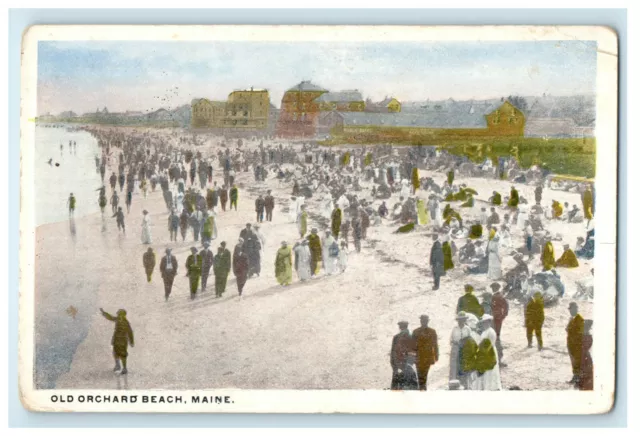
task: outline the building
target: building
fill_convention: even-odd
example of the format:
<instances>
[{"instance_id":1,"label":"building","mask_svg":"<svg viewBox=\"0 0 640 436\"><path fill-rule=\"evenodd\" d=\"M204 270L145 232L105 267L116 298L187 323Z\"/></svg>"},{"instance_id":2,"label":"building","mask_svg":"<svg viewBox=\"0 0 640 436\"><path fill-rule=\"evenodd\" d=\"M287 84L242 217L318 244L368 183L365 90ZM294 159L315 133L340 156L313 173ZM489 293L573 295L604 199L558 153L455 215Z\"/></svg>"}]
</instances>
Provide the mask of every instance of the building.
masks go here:
<instances>
[{"instance_id":1,"label":"building","mask_svg":"<svg viewBox=\"0 0 640 436\"><path fill-rule=\"evenodd\" d=\"M291 88L284 93L281 104L280 113L276 129L276 135L284 137L302 137L315 136L318 123L318 118L320 111L320 103L316 99L329 91L308 81L303 81Z\"/></svg>"},{"instance_id":2,"label":"building","mask_svg":"<svg viewBox=\"0 0 640 436\"><path fill-rule=\"evenodd\" d=\"M225 108L225 115L223 123L223 128L266 129L268 125L270 104L269 95L267 89L251 89L233 91L228 97Z\"/></svg>"},{"instance_id":3,"label":"building","mask_svg":"<svg viewBox=\"0 0 640 436\"><path fill-rule=\"evenodd\" d=\"M346 90L345 91L333 92L328 92L321 95L314 100L318 103L318 107L321 112L336 110L342 112L361 112L365 110L365 102L359 90Z\"/></svg>"},{"instance_id":4,"label":"building","mask_svg":"<svg viewBox=\"0 0 640 436\"><path fill-rule=\"evenodd\" d=\"M191 126L195 128L218 128L262 130L267 129L269 124L270 105L269 94L266 89L255 89L251 88L246 90L236 90L229 94L227 101L217 101L201 98L192 100L191 107Z\"/></svg>"},{"instance_id":5,"label":"building","mask_svg":"<svg viewBox=\"0 0 640 436\"><path fill-rule=\"evenodd\" d=\"M366 106L366 111L370 112L389 113L396 113L401 112L402 107L400 102L396 98L392 97L386 97L385 99L379 102L374 103L369 101Z\"/></svg>"},{"instance_id":6,"label":"building","mask_svg":"<svg viewBox=\"0 0 640 436\"><path fill-rule=\"evenodd\" d=\"M223 126L226 109L226 102L210 100L202 98L192 100L191 105L191 126L195 128L219 128Z\"/></svg>"},{"instance_id":7,"label":"building","mask_svg":"<svg viewBox=\"0 0 640 436\"><path fill-rule=\"evenodd\" d=\"M327 114L322 117L318 131L320 135L329 133L334 136L352 137L393 140L406 140L415 137L435 139L448 139L482 137L516 137L524 135L525 123L525 117L523 113L509 102L505 101L482 112L478 111L472 106L467 106L465 110L461 110L459 105L451 105L448 110L444 106L435 110L418 113L408 113L394 112L390 113L356 112L336 112L331 115Z\"/></svg>"}]
</instances>

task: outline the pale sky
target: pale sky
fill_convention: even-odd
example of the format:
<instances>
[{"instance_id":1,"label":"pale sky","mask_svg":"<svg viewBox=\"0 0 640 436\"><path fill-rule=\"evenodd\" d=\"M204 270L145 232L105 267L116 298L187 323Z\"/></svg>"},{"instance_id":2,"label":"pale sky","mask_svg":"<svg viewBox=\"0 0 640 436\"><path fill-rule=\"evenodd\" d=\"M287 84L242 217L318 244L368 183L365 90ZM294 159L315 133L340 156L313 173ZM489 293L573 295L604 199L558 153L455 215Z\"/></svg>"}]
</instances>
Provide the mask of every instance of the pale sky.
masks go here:
<instances>
[{"instance_id":1,"label":"pale sky","mask_svg":"<svg viewBox=\"0 0 640 436\"><path fill-rule=\"evenodd\" d=\"M503 97L510 95L536 96L544 93L556 95L595 94L596 72L596 41L460 42L393 43L377 42L356 43L280 42L96 42L92 41L62 42L39 42L38 59L38 114L56 114L70 109L77 113L92 112L105 106L112 112L129 110L152 111L161 107L172 108L189 103L194 98L225 100L232 90L252 87L269 89L271 102L279 107L284 92L304 79L330 90L358 89L367 97L377 101L391 95L402 101L417 101L453 98L457 100Z\"/></svg>"}]
</instances>

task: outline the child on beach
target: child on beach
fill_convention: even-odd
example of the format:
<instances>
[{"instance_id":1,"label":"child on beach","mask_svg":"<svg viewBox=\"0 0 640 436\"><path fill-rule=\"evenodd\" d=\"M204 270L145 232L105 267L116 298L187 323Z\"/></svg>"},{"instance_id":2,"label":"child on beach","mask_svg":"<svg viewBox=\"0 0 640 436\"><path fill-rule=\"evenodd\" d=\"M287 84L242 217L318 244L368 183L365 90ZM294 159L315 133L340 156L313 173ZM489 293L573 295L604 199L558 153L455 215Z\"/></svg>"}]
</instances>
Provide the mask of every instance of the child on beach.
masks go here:
<instances>
[{"instance_id":1,"label":"child on beach","mask_svg":"<svg viewBox=\"0 0 640 436\"><path fill-rule=\"evenodd\" d=\"M134 338L132 329L130 324L126 317L126 311L123 309L119 309L115 317L100 308L101 313L107 320L115 322L115 327L111 342L113 349L113 355L115 362L114 372L117 372L121 370L120 375L128 374L127 367L128 345L134 346ZM122 371L121 368L120 362L122 362Z\"/></svg>"}]
</instances>

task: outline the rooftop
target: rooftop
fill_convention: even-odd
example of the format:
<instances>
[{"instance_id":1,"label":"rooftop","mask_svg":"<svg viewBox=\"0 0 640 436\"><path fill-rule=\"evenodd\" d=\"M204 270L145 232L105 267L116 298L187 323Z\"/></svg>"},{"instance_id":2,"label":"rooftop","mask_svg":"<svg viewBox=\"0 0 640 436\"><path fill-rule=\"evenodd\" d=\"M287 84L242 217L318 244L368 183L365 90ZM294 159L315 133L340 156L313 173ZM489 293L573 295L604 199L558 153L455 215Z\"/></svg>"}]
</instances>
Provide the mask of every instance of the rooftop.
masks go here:
<instances>
[{"instance_id":1,"label":"rooftop","mask_svg":"<svg viewBox=\"0 0 640 436\"><path fill-rule=\"evenodd\" d=\"M289 91L310 91L327 92L327 90L319 86L314 84L309 81L303 81L288 90Z\"/></svg>"},{"instance_id":2,"label":"rooftop","mask_svg":"<svg viewBox=\"0 0 640 436\"><path fill-rule=\"evenodd\" d=\"M314 100L320 102L334 102L338 103L357 102L364 100L362 94L357 90L346 90L342 91L336 92L331 92L325 93Z\"/></svg>"}]
</instances>

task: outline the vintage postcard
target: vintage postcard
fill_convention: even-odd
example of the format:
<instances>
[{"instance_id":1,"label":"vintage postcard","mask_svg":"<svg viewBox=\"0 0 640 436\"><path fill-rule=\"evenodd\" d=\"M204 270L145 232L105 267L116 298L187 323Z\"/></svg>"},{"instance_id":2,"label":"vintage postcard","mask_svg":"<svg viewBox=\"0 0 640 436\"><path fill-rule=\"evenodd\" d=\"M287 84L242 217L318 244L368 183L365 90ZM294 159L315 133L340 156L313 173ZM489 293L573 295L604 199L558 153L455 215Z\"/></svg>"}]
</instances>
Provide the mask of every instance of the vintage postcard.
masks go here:
<instances>
[{"instance_id":1,"label":"vintage postcard","mask_svg":"<svg viewBox=\"0 0 640 436\"><path fill-rule=\"evenodd\" d=\"M617 34L606 27L475 26L35 26L25 31L22 57L19 386L23 406L34 411L144 412L590 414L608 412L615 402L617 159Z\"/></svg>"}]
</instances>

